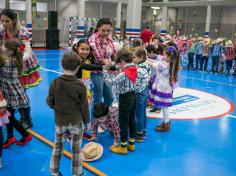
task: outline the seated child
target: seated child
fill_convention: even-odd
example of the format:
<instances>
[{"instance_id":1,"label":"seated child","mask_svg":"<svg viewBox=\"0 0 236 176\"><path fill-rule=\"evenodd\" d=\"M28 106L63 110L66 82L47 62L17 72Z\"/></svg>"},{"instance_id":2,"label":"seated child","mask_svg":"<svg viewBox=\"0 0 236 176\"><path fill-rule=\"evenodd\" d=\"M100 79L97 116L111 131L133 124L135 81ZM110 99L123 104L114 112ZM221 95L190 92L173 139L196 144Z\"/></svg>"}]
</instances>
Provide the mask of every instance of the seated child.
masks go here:
<instances>
[{"instance_id":1,"label":"seated child","mask_svg":"<svg viewBox=\"0 0 236 176\"><path fill-rule=\"evenodd\" d=\"M104 103L97 103L96 105L95 103L93 115L94 117L92 122L91 129L92 139L95 140L97 136L98 127L99 125L104 129L108 129L114 136L114 145L118 145L120 140L120 129L118 119L118 107L110 107Z\"/></svg>"}]
</instances>

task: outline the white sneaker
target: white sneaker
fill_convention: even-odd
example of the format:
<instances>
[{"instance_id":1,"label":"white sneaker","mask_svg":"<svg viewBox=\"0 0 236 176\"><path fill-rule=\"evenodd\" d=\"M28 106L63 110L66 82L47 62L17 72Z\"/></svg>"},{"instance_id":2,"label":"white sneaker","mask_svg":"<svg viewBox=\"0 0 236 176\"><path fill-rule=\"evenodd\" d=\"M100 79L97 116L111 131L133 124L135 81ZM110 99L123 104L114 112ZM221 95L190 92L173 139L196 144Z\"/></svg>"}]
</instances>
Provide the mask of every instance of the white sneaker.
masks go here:
<instances>
[{"instance_id":1,"label":"white sneaker","mask_svg":"<svg viewBox=\"0 0 236 176\"><path fill-rule=\"evenodd\" d=\"M105 133L105 129L104 131L99 125L98 128L98 133L101 133L99 134L104 133Z\"/></svg>"},{"instance_id":2,"label":"white sneaker","mask_svg":"<svg viewBox=\"0 0 236 176\"><path fill-rule=\"evenodd\" d=\"M2 163L2 159L0 157L0 169L4 168L3 167Z\"/></svg>"}]
</instances>

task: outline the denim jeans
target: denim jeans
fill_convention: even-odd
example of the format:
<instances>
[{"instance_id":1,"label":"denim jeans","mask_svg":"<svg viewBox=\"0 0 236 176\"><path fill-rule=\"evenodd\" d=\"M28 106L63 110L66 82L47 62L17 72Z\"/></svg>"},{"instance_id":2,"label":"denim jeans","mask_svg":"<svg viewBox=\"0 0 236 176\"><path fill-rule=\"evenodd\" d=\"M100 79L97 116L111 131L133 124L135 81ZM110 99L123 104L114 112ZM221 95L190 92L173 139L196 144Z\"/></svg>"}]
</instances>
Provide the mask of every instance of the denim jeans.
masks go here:
<instances>
[{"instance_id":1,"label":"denim jeans","mask_svg":"<svg viewBox=\"0 0 236 176\"><path fill-rule=\"evenodd\" d=\"M196 54L195 56L195 60L196 66L195 64L195 69L198 69L200 61L202 57L202 54Z\"/></svg>"},{"instance_id":2,"label":"denim jeans","mask_svg":"<svg viewBox=\"0 0 236 176\"><path fill-rule=\"evenodd\" d=\"M146 87L142 92L136 93L136 115L137 129L137 133L141 133L145 130L146 130L147 119L146 114L146 104L148 97L148 87Z\"/></svg>"},{"instance_id":3,"label":"denim jeans","mask_svg":"<svg viewBox=\"0 0 236 176\"><path fill-rule=\"evenodd\" d=\"M113 101L113 96L112 87L107 85L105 82L104 78L102 73L91 73L91 80L93 84L93 99L91 109L91 116L93 113L94 105L97 103L103 102L109 106L111 106L111 105Z\"/></svg>"}]
</instances>

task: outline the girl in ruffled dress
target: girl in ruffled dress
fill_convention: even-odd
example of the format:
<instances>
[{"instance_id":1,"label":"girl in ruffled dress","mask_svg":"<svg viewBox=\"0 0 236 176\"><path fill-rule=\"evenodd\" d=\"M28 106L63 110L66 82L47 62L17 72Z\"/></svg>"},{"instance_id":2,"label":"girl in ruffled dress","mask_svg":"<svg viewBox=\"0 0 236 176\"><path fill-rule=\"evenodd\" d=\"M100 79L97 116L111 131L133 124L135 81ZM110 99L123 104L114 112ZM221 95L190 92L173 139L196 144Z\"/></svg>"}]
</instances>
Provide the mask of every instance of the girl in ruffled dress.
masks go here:
<instances>
[{"instance_id":1,"label":"girl in ruffled dress","mask_svg":"<svg viewBox=\"0 0 236 176\"><path fill-rule=\"evenodd\" d=\"M177 81L179 66L179 59L177 50L172 46L171 46L166 49L165 53L167 57L166 56L166 60L158 61L153 62L155 61L149 59L147 60L148 64L154 68L156 73L156 76L153 84L152 87L150 95L150 101L155 105L161 107L163 114L164 121L154 129L157 131L168 131L170 128L170 118L169 109L168 107L172 106L173 92L174 87Z\"/></svg>"}]
</instances>

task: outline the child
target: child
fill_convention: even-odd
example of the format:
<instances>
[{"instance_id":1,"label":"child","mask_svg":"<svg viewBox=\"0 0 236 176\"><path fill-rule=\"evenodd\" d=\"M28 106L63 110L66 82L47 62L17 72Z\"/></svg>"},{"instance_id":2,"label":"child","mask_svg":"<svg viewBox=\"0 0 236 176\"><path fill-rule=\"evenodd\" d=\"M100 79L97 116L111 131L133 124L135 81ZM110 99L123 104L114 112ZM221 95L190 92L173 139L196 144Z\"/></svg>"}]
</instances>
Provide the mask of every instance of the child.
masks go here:
<instances>
[{"instance_id":1,"label":"child","mask_svg":"<svg viewBox=\"0 0 236 176\"><path fill-rule=\"evenodd\" d=\"M71 51L72 52L66 52L63 56L61 63L64 70L64 74L57 78L52 81L47 99L47 103L50 108L54 109L55 115L55 121L56 127L54 146L52 154L50 163L50 167L51 175L60 175L59 168L60 160L62 153L64 144L69 132L72 136L72 169L73 175L83 176L82 170L81 149L82 136L84 131L83 127L84 125L86 130L89 126L89 113L87 96L86 92L86 88L82 82L77 79L75 75L78 71L81 61L80 57L76 53Z\"/></svg>"},{"instance_id":2,"label":"child","mask_svg":"<svg viewBox=\"0 0 236 176\"><path fill-rule=\"evenodd\" d=\"M135 84L138 76L137 69L133 63L132 64L133 58L133 54L129 51L126 49L122 49L120 50L119 50L115 59L115 60L117 64L120 68L121 70L119 74L118 74L114 77L108 73L109 65L104 67L103 76L106 83L110 86L111 86L115 85L116 87L117 93L119 97L119 125L121 130L120 134L121 138L121 142L119 146L113 145L110 148L111 152L119 154L126 154L128 153L127 149L128 133L129 135L129 140L128 149L131 151L135 151L135 144L134 146L136 134L135 110Z\"/></svg>"},{"instance_id":3,"label":"child","mask_svg":"<svg viewBox=\"0 0 236 176\"><path fill-rule=\"evenodd\" d=\"M94 116L91 127L92 137L93 140L95 140L97 136L98 125L100 125L104 128L107 128L114 136L114 144L112 145L118 145L120 141L120 131L118 119L118 108L116 107L110 107L104 103L97 103L96 105L95 103L93 115Z\"/></svg>"},{"instance_id":4,"label":"child","mask_svg":"<svg viewBox=\"0 0 236 176\"><path fill-rule=\"evenodd\" d=\"M136 112L137 128L137 132L136 141L141 142L145 139L146 135L146 125L147 121L146 112L146 105L148 97L148 92L149 92L148 88L148 84L150 79L151 73L151 69L149 65L145 62L146 60L146 53L145 49L139 47L135 49L133 54L134 54L133 62L136 64L137 64L138 72L138 76L136 86Z\"/></svg>"},{"instance_id":5,"label":"child","mask_svg":"<svg viewBox=\"0 0 236 176\"><path fill-rule=\"evenodd\" d=\"M74 51L82 58L82 62L77 73L76 72L76 77L77 77L83 82L87 89L87 94L89 103L90 102L92 102L92 92L91 87L92 83L90 77L90 71L95 70L103 71L101 70L103 69L102 65L98 65L94 64L94 59L91 54L91 48L88 41L83 39L80 39L73 47L73 51ZM91 138L91 136L87 133L86 132L83 134L83 138L90 140ZM110 70L115 70L115 69L114 65Z\"/></svg>"},{"instance_id":6,"label":"child","mask_svg":"<svg viewBox=\"0 0 236 176\"><path fill-rule=\"evenodd\" d=\"M163 47L159 47L157 48L153 45L149 45L145 48L147 52L147 57L150 59L157 61L161 61L163 58ZM149 87L151 90L151 88L156 76L155 74L155 70L153 67L151 70L151 74L150 78L151 78L149 82ZM152 109L151 108L150 112L160 112L161 110L161 108L159 107L157 107L149 101L149 105L151 105Z\"/></svg>"},{"instance_id":7,"label":"child","mask_svg":"<svg viewBox=\"0 0 236 176\"><path fill-rule=\"evenodd\" d=\"M3 167L2 162L2 151L4 139L3 136L2 126L8 123L9 123L8 116L10 116L9 112L6 109L6 101L3 96L2 92L0 90L0 170Z\"/></svg>"},{"instance_id":8,"label":"child","mask_svg":"<svg viewBox=\"0 0 236 176\"><path fill-rule=\"evenodd\" d=\"M172 106L173 91L173 87L177 80L178 73L179 59L177 51L173 46L169 46L166 51L167 59L162 61L157 62L153 62L151 59L146 62L156 69L156 76L151 92L151 96L150 98L151 102L157 106L160 106L163 112L164 122L159 125L156 127L156 131L162 131L164 132L169 130L170 128L169 111L168 107Z\"/></svg>"},{"instance_id":9,"label":"child","mask_svg":"<svg viewBox=\"0 0 236 176\"><path fill-rule=\"evenodd\" d=\"M8 124L7 125L7 139L2 147L7 148L11 146L11 145L15 143L18 145L23 145L29 142L32 138L19 122L15 119L14 115L15 113L15 109L29 107L29 103L28 98L18 78L22 71L23 65L22 53L19 50L19 44L15 41L11 40L6 40L2 47L3 57L4 57L3 62L3 63L0 67L0 80L1 86L0 88L3 93L5 98L7 102L7 109L10 113L11 114L9 118L10 123ZM16 139L13 134L13 128L14 128L22 135L22 139L18 141L16 141Z\"/></svg>"}]
</instances>

